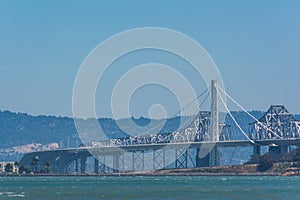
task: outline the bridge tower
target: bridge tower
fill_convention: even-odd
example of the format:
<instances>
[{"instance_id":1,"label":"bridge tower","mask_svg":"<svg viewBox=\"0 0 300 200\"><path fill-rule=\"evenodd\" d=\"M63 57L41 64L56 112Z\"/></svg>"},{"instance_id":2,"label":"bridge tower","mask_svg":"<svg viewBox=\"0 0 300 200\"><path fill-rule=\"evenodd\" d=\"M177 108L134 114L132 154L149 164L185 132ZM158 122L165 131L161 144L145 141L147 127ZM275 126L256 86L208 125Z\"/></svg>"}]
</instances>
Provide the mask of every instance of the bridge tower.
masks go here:
<instances>
[{"instance_id":1,"label":"bridge tower","mask_svg":"<svg viewBox=\"0 0 300 200\"><path fill-rule=\"evenodd\" d=\"M211 85L211 124L210 135L211 141L218 141L219 135L219 127L218 104L218 95L217 91L218 81L216 80L212 80Z\"/></svg>"},{"instance_id":2,"label":"bridge tower","mask_svg":"<svg viewBox=\"0 0 300 200\"><path fill-rule=\"evenodd\" d=\"M212 80L211 85L211 120L210 137L212 142L217 142L219 139L219 119L218 100L218 91L217 93L218 81L216 80ZM219 149L215 146L214 146L209 154L209 166L218 166L220 163L219 153Z\"/></svg>"},{"instance_id":3,"label":"bridge tower","mask_svg":"<svg viewBox=\"0 0 300 200\"><path fill-rule=\"evenodd\" d=\"M216 166L220 165L220 162L219 151L218 147L214 146L214 142L220 141L219 140L219 119L218 98L218 91L217 93L218 81L216 80L212 80L211 83L211 110L209 114L210 114L210 123L209 121L210 126L208 132L208 136L207 138L203 138L204 140L212 142L212 146L210 145L209 145L205 148L208 148L210 152L205 156L203 158L200 154L200 149L197 149L196 162L196 166L199 167ZM199 125L201 125L200 122Z\"/></svg>"}]
</instances>

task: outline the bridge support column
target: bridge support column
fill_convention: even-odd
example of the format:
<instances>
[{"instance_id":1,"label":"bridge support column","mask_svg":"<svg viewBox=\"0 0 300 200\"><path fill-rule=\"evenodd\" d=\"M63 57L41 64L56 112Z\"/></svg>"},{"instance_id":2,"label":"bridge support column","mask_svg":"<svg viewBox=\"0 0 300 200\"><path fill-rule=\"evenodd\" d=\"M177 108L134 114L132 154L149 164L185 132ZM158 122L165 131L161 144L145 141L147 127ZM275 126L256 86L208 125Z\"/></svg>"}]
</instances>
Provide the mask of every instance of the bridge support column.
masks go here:
<instances>
[{"instance_id":1,"label":"bridge support column","mask_svg":"<svg viewBox=\"0 0 300 200\"><path fill-rule=\"evenodd\" d=\"M253 155L260 155L261 153L261 149L260 145L255 145L257 144L253 145Z\"/></svg>"},{"instance_id":2,"label":"bridge support column","mask_svg":"<svg viewBox=\"0 0 300 200\"><path fill-rule=\"evenodd\" d=\"M164 169L165 167L165 150L163 149L161 150L154 150L153 153L153 170Z\"/></svg>"},{"instance_id":3,"label":"bridge support column","mask_svg":"<svg viewBox=\"0 0 300 200\"><path fill-rule=\"evenodd\" d=\"M131 152L133 153L133 158L132 162L133 161L132 165L133 171L144 171L144 152L143 150L141 151L135 151Z\"/></svg>"},{"instance_id":4,"label":"bridge support column","mask_svg":"<svg viewBox=\"0 0 300 200\"><path fill-rule=\"evenodd\" d=\"M119 158L119 172L124 172L125 170L125 153L122 153Z\"/></svg>"},{"instance_id":5,"label":"bridge support column","mask_svg":"<svg viewBox=\"0 0 300 200\"><path fill-rule=\"evenodd\" d=\"M99 169L98 167L100 173L105 173L106 172L105 159L105 155L101 156L99 156L98 158L98 162L100 163Z\"/></svg>"},{"instance_id":6,"label":"bridge support column","mask_svg":"<svg viewBox=\"0 0 300 200\"><path fill-rule=\"evenodd\" d=\"M188 154L187 149L175 149L175 158L176 158L175 162L175 166L176 170L178 168L187 168L187 162Z\"/></svg>"},{"instance_id":7,"label":"bridge support column","mask_svg":"<svg viewBox=\"0 0 300 200\"><path fill-rule=\"evenodd\" d=\"M75 161L75 172L77 172L78 174L79 170L79 167L78 158L75 158L74 163Z\"/></svg>"},{"instance_id":8,"label":"bridge support column","mask_svg":"<svg viewBox=\"0 0 300 200\"><path fill-rule=\"evenodd\" d=\"M220 153L219 148L215 146L215 147L212 148L208 154L203 157L200 158L200 149L197 149L196 160L196 167L206 167L219 166L220 164Z\"/></svg>"},{"instance_id":9,"label":"bridge support column","mask_svg":"<svg viewBox=\"0 0 300 200\"><path fill-rule=\"evenodd\" d=\"M99 172L99 162L97 158L94 158L94 173L98 174Z\"/></svg>"},{"instance_id":10,"label":"bridge support column","mask_svg":"<svg viewBox=\"0 0 300 200\"><path fill-rule=\"evenodd\" d=\"M204 158L200 158L200 150L198 147L196 150L196 160L195 158L196 162L196 167L202 167L205 165L203 164L207 162L204 161Z\"/></svg>"},{"instance_id":11,"label":"bridge support column","mask_svg":"<svg viewBox=\"0 0 300 200\"><path fill-rule=\"evenodd\" d=\"M80 159L80 161L81 167L80 165L81 169L81 173L85 173L86 171L86 165L87 157L86 156L82 156Z\"/></svg>"},{"instance_id":12,"label":"bridge support column","mask_svg":"<svg viewBox=\"0 0 300 200\"><path fill-rule=\"evenodd\" d=\"M123 155L119 154L115 154L117 155L113 155L113 172L119 172L125 170L123 169L124 167L124 153Z\"/></svg>"},{"instance_id":13,"label":"bridge support column","mask_svg":"<svg viewBox=\"0 0 300 200\"><path fill-rule=\"evenodd\" d=\"M205 156L200 158L200 149L198 148L195 150L197 151L196 156L196 167L208 167L209 165L209 154L208 154Z\"/></svg>"},{"instance_id":14,"label":"bridge support column","mask_svg":"<svg viewBox=\"0 0 300 200\"><path fill-rule=\"evenodd\" d=\"M73 163L73 158L68 158L65 163L66 163L65 166L65 173L68 174L72 171Z\"/></svg>"},{"instance_id":15,"label":"bridge support column","mask_svg":"<svg viewBox=\"0 0 300 200\"><path fill-rule=\"evenodd\" d=\"M218 147L214 147L209 154L209 165L210 167L215 166L219 166L220 164L220 153Z\"/></svg>"},{"instance_id":16,"label":"bridge support column","mask_svg":"<svg viewBox=\"0 0 300 200\"><path fill-rule=\"evenodd\" d=\"M67 158L63 155L59 155L58 168L58 173L66 173L67 169Z\"/></svg>"}]
</instances>

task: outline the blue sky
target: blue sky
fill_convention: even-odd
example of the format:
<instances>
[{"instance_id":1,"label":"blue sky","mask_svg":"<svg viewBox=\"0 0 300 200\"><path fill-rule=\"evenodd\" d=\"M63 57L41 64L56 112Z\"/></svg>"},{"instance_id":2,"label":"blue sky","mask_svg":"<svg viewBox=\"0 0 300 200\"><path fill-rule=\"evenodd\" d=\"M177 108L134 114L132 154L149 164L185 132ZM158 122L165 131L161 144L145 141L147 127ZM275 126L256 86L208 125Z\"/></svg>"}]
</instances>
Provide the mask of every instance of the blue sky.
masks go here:
<instances>
[{"instance_id":1,"label":"blue sky","mask_svg":"<svg viewBox=\"0 0 300 200\"><path fill-rule=\"evenodd\" d=\"M227 92L248 110L265 110L272 104L284 104L292 112L300 113L300 89L299 85L300 69L300 1L285 1L268 0L262 1L126 1L19 1L1 0L0 5L0 110L9 110L19 112L25 112L36 115L41 114L63 116L72 116L72 91L76 73L87 54L99 43L112 35L125 30L140 27L153 26L169 28L182 32L198 41L209 53L221 71ZM144 111L135 110L136 115L142 115Z\"/></svg>"}]
</instances>

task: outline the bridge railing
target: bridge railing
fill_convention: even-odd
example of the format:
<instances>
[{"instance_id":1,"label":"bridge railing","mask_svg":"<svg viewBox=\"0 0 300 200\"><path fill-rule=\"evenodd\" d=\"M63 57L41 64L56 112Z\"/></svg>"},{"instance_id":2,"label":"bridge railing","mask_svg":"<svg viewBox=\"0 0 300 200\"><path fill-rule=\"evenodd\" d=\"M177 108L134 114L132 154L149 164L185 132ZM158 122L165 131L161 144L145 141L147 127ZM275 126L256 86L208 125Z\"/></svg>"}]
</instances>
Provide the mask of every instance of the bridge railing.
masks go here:
<instances>
[{"instance_id":1,"label":"bridge railing","mask_svg":"<svg viewBox=\"0 0 300 200\"><path fill-rule=\"evenodd\" d=\"M126 146L141 145L158 144L177 143L187 143L196 142L211 141L208 131L204 133L194 128L187 128L182 131L181 131L170 133L155 134L143 136L132 136L124 138L119 138L106 140L95 142L88 143L83 146L90 147L107 147L111 146L116 147ZM231 140L230 137L229 126L223 125L222 124L221 132L219 137L219 141L227 141Z\"/></svg>"},{"instance_id":2,"label":"bridge railing","mask_svg":"<svg viewBox=\"0 0 300 200\"><path fill-rule=\"evenodd\" d=\"M93 147L122 146L144 145L149 144L159 144L174 143L191 142L200 141L200 134L197 133L190 130L186 130L185 132L178 132L162 134L156 134L145 136L133 136L125 138L120 138L112 139L101 141L88 143L83 146Z\"/></svg>"}]
</instances>

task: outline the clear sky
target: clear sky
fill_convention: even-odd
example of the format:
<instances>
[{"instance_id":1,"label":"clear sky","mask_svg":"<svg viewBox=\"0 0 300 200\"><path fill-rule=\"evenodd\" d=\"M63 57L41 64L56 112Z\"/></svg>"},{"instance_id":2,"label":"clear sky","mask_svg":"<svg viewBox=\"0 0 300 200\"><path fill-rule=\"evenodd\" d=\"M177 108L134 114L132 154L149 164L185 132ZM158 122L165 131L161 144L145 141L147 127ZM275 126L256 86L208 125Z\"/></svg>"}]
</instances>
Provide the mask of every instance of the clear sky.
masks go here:
<instances>
[{"instance_id":1,"label":"clear sky","mask_svg":"<svg viewBox=\"0 0 300 200\"><path fill-rule=\"evenodd\" d=\"M220 1L163 1L159 0L145 1L65 1L55 0L43 1L35 0L22 1L0 0L0 110L9 110L37 115L41 114L61 116L72 116L72 91L76 73L87 54L99 43L114 34L132 28L151 26L170 28L186 34L198 41L209 53L222 73L227 92L248 110L265 110L272 104L284 104L292 112L300 113L300 1L294 0ZM143 112L136 111L137 116Z\"/></svg>"}]
</instances>

